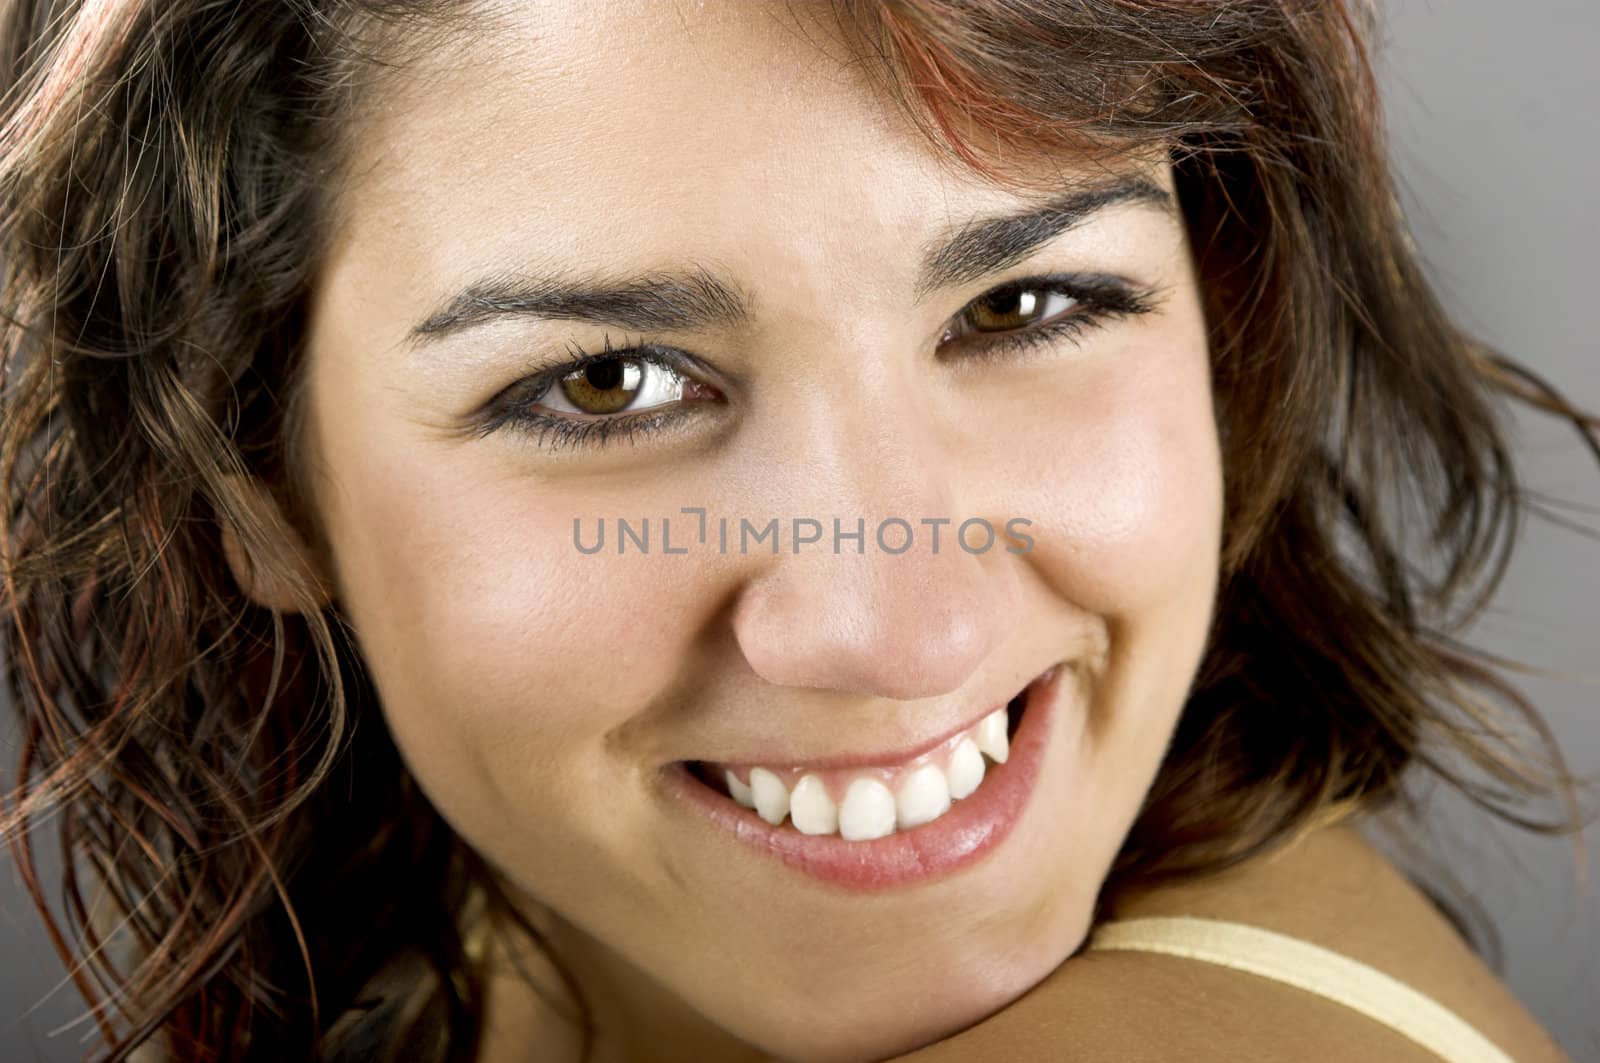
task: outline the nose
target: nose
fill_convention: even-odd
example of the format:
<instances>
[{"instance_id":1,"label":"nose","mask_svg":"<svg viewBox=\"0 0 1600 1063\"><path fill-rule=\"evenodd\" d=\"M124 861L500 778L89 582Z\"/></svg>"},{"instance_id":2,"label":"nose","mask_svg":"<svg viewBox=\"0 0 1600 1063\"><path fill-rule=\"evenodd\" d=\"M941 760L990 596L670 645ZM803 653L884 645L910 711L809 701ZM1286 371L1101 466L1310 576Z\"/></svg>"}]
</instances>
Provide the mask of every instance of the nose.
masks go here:
<instances>
[{"instance_id":1,"label":"nose","mask_svg":"<svg viewBox=\"0 0 1600 1063\"><path fill-rule=\"evenodd\" d=\"M783 536L776 557L767 552L741 588L730 616L738 643L750 667L770 683L906 700L942 695L962 688L1017 623L1019 554L1006 551L1005 522L1012 514L960 511L959 486L966 473L951 454L955 449L913 411L903 408L876 416L863 410L848 424L834 423L828 439L782 465L804 477L806 487L783 493L820 527L820 540L796 547L789 516L778 523ZM973 518L981 518L995 533L991 536Z\"/></svg>"},{"instance_id":2,"label":"nose","mask_svg":"<svg viewBox=\"0 0 1600 1063\"><path fill-rule=\"evenodd\" d=\"M747 586L734 611L734 622L740 647L751 668L771 684L819 688L906 700L935 696L960 689L1001 641L1010 617L1013 582L985 567L980 560L941 540L937 556L929 546L915 546L898 556L877 552L869 522L866 553L832 555L831 542L823 553L790 557Z\"/></svg>"}]
</instances>

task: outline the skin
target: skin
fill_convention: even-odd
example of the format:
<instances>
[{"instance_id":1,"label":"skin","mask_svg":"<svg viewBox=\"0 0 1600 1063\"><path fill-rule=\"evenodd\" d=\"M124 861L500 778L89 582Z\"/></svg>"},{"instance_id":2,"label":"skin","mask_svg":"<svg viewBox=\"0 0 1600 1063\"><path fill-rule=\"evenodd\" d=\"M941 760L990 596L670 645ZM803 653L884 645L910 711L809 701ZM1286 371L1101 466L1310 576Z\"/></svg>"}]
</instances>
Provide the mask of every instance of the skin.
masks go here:
<instances>
[{"instance_id":1,"label":"skin","mask_svg":"<svg viewBox=\"0 0 1600 1063\"><path fill-rule=\"evenodd\" d=\"M356 133L355 160L309 324L307 440L327 585L357 634L399 751L440 813L506 876L596 1010L599 1058L857 1060L899 1054L972 1026L1043 982L1085 939L1092 903L1155 773L1199 663L1216 590L1223 492L1204 323L1182 222L1172 210L1144 202L1112 206L1003 271L914 300L921 247L953 226L1037 202L942 163L909 122L858 73L829 25L772 5L512 5L497 34L461 41L388 79ZM661 768L687 758L734 761L774 748L800 759L905 747L968 720L1059 660L1071 673L1039 782L1013 834L975 867L874 895L838 890L737 844L663 789ZM411 349L407 333L467 281L498 270L630 271L698 262L727 273L760 311L746 329L642 333L568 321L506 319ZM660 434L559 451L514 426L475 436L472 419L538 361L565 361L569 341L597 351L608 337L616 349L647 341L690 352L715 369L716 400ZM1031 552L941 550L849 551L579 554L572 520L675 514L689 504L718 515L907 518L1028 517ZM1154 310L979 364L973 346L940 341L981 296L1018 279L1075 271L1118 275L1157 292ZM575 1044L508 962L491 995L487 1060L562 1058ZM1085 159L1056 159L1033 176L1058 188L1105 175ZM252 583L230 544L239 578L260 601L275 602L273 587ZM1164 163L1121 162L1171 190ZM494 955L534 957L508 937Z\"/></svg>"},{"instance_id":2,"label":"skin","mask_svg":"<svg viewBox=\"0 0 1600 1063\"><path fill-rule=\"evenodd\" d=\"M909 1063L1000 1063L1038 1059L1169 1061L1191 1063L1276 1063L1285 1059L1315 1061L1382 1060L1386 1063L1440 1063L1440 1057L1395 1029L1325 996L1229 967L1153 952L1089 951L1062 965L1023 999L979 1025L903 1059ZM1266 854L1208 876L1122 893L1111 903L1110 921L1153 916L1197 916L1249 924L1331 950L1397 979L1463 1018L1517 1063L1573 1063L1571 1059L1428 900L1363 834L1355 818L1308 830Z\"/></svg>"}]
</instances>

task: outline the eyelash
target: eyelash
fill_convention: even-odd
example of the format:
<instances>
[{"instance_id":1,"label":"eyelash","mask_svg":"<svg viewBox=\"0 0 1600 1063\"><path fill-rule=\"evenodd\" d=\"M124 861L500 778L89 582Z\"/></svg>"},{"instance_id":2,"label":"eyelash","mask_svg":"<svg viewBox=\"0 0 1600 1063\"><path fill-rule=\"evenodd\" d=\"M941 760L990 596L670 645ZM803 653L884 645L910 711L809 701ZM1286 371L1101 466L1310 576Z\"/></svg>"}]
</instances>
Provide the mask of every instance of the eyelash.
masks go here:
<instances>
[{"instance_id":1,"label":"eyelash","mask_svg":"<svg viewBox=\"0 0 1600 1063\"><path fill-rule=\"evenodd\" d=\"M647 363L657 370L695 379L686 369L694 360L661 345L649 344L614 350L607 335L602 351L590 353L571 342L575 358L522 380L514 387L533 398L507 401L490 413L477 432L482 437L508 426L535 436L542 447L548 435L555 439L550 449L605 446L616 434L625 433L631 445L636 435L649 435L692 415L681 402L665 404L648 412L626 415L593 415L589 420L538 412L537 405L562 378L596 363L623 359ZM1103 275L1041 276L1011 282L984 293L962 310L962 318L974 306L991 298L1019 291L1066 296L1078 304L1050 323L993 334L996 338L983 341L984 333L973 332L959 339L979 338L975 352L960 355L963 361L985 363L1073 337L1118 319L1152 311L1151 291L1138 290L1119 279Z\"/></svg>"}]
</instances>

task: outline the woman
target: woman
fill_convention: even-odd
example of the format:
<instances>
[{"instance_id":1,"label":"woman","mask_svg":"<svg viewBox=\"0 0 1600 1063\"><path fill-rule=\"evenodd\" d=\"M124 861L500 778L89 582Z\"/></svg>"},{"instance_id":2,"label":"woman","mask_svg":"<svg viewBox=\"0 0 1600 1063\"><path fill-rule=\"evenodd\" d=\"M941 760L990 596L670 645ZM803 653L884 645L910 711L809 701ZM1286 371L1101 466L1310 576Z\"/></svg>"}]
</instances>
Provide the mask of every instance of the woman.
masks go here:
<instances>
[{"instance_id":1,"label":"woman","mask_svg":"<svg viewBox=\"0 0 1600 1063\"><path fill-rule=\"evenodd\" d=\"M794 1060L1092 1058L1565 1059L1427 899L1352 828L1401 798L1402 776L1470 756L1482 777L1452 779L1502 810L1553 794L1578 816L1557 749L1544 761L1494 738L1481 688L1538 715L1449 636L1494 589L1520 504L1495 401L1503 393L1597 424L1453 329L1419 275L1390 193L1362 41L1368 11L1339 3L480 4L334 0L247 4L10 1L4 41L4 634L26 741L7 833L60 809L64 845L96 858L97 884L66 880L75 925L59 937L114 1059ZM1432 580L1399 554L1400 502L1420 508L1445 575ZM1346 991L1353 977L1378 1000L1365 1015Z\"/></svg>"}]
</instances>

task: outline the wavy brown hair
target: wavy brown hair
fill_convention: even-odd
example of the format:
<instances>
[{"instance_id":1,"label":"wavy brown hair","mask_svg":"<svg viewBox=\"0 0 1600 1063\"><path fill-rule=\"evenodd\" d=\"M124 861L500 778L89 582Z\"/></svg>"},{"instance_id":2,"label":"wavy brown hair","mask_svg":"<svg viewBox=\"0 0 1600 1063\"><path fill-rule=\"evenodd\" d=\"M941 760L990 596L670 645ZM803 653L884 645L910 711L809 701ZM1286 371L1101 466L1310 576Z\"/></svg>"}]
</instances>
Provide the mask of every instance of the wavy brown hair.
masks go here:
<instances>
[{"instance_id":1,"label":"wavy brown hair","mask_svg":"<svg viewBox=\"0 0 1600 1063\"><path fill-rule=\"evenodd\" d=\"M283 533L241 494L243 476L269 483L292 530L322 549L299 454L304 318L337 206L347 136L385 79L446 35L493 30L492 11L460 0L296 0L238 5L202 0L0 0L0 661L24 741L0 825L56 946L100 1026L107 1061L158 1037L182 1060L473 1059L481 1020L484 975L469 937L492 912L516 918L493 876L424 799L391 744L357 648L334 603L319 608L301 570L302 612L252 605L232 579L220 543L225 525L266 565ZM1600 459L1600 420L1455 328L1422 277L1393 193L1367 49L1372 12L1351 2L1165 0L837 0L832 11L863 67L949 161L1001 182L1014 178L999 160L1159 147L1170 152L1205 298L1226 482L1222 574L1210 640L1163 765L1102 891L1103 903L1125 890L1226 867L1283 842L1333 808L1410 807L1402 781L1414 764L1445 779L1493 812L1534 831L1575 831L1586 814L1550 732L1492 659L1456 640L1498 586L1530 496L1520 488L1505 438L1507 397L1571 420ZM52 813L64 852L65 926L50 915L31 851L35 828ZM1538 821L1522 810L1555 797L1562 814Z\"/></svg>"}]
</instances>

